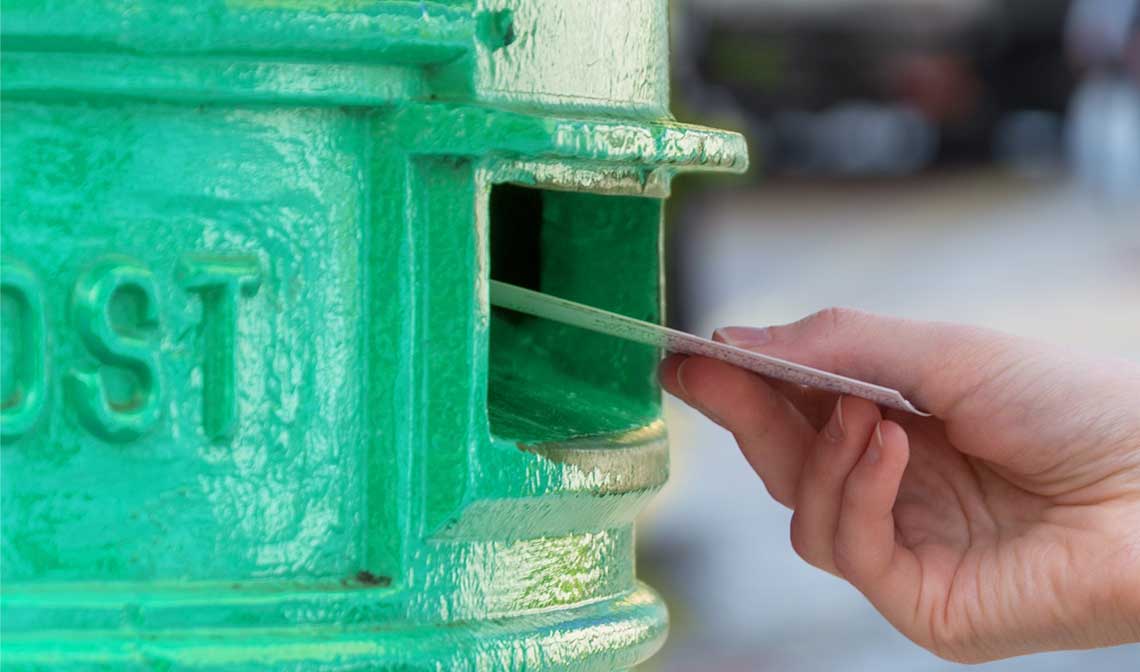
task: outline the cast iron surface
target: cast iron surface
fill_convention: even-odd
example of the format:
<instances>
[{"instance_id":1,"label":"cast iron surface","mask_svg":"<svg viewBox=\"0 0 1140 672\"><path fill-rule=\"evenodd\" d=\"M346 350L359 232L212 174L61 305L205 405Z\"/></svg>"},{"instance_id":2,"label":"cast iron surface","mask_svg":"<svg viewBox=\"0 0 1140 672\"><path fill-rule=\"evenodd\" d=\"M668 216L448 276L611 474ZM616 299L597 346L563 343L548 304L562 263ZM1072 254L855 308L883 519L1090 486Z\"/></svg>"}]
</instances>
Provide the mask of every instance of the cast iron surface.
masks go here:
<instances>
[{"instance_id":1,"label":"cast iron surface","mask_svg":"<svg viewBox=\"0 0 1140 672\"><path fill-rule=\"evenodd\" d=\"M486 280L495 266L537 262L545 289L648 319L660 319L660 205L677 170L743 170L747 161L740 136L672 122L667 111L665 2L388 2L365 0L10 2L3 7L1 256L3 269L2 624L1 656L9 669L606 669L628 667L652 654L666 634L665 607L634 575L632 519L667 477L667 451L651 376L655 353L572 336L554 326L503 322L487 305ZM493 257L488 229L512 220L491 210L491 191L504 182L540 190L541 261Z\"/></svg>"}]
</instances>

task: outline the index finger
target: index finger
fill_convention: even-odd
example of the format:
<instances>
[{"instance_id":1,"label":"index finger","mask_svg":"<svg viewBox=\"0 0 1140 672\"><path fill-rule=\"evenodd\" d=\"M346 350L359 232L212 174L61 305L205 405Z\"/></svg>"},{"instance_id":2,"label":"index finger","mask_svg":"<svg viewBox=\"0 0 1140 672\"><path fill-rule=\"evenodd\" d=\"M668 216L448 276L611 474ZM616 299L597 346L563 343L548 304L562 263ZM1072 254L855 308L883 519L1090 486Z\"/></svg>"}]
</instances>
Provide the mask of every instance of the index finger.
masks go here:
<instances>
[{"instance_id":1,"label":"index finger","mask_svg":"<svg viewBox=\"0 0 1140 672\"><path fill-rule=\"evenodd\" d=\"M816 435L816 431L799 410L782 394L760 376L720 361L693 355L686 358L669 357L661 366L662 385L671 393L714 418L734 435L746 459L763 481L772 496L787 507L793 505L796 486L807 449Z\"/></svg>"}]
</instances>

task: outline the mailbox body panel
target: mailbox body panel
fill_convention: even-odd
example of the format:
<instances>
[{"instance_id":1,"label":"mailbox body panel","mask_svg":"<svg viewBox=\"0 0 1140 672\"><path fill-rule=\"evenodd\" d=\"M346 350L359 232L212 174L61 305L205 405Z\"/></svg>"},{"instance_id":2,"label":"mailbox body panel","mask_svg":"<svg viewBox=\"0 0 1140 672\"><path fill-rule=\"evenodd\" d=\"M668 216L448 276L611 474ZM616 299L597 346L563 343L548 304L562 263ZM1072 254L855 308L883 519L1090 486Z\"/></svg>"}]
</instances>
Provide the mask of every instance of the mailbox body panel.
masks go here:
<instances>
[{"instance_id":1,"label":"mailbox body panel","mask_svg":"<svg viewBox=\"0 0 1140 672\"><path fill-rule=\"evenodd\" d=\"M740 137L667 119L665 2L548 4L537 2L146 2L6 3L3 18L0 259L3 275L0 653L11 669L610 669L630 667L656 651L667 630L664 605L634 574L632 520L667 478L668 458L653 373L657 352L491 312L486 281L499 267L530 266L541 289L648 319L661 319L660 250L662 201L677 170L741 170L746 163ZM503 227L539 240L537 259L502 253L493 237ZM579 39L615 57L587 68L564 48ZM517 198L541 211L503 219Z\"/></svg>"},{"instance_id":2,"label":"mailbox body panel","mask_svg":"<svg viewBox=\"0 0 1140 672\"><path fill-rule=\"evenodd\" d=\"M396 416L365 414L362 383L364 294L361 237L367 211L364 201L366 118L334 110L199 109L163 104L84 105L17 101L3 104L4 264L20 264L35 276L46 330L46 368L12 372L17 379L38 378L47 395L33 427L7 442L4 452L5 585L27 581L181 581L237 581L268 578L340 580L363 563L361 540L353 528L362 505L367 421ZM127 280L93 298L86 285L129 272L138 274L155 292L148 296ZM137 430L116 434L132 412L149 403L156 410ZM124 360L102 349L138 343ZM11 365L20 370L24 357L17 347Z\"/></svg>"}]
</instances>

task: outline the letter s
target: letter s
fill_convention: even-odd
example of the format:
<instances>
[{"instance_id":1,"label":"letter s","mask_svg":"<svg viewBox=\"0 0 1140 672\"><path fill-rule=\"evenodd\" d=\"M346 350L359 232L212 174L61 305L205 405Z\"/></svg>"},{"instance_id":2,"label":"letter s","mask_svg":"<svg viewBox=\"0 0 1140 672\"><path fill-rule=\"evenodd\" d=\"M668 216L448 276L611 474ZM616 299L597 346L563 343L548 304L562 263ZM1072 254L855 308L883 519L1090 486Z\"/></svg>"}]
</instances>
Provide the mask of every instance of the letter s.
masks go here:
<instances>
[{"instance_id":1,"label":"letter s","mask_svg":"<svg viewBox=\"0 0 1140 672\"><path fill-rule=\"evenodd\" d=\"M91 432L108 441L123 442L138 438L151 430L162 414L162 386L158 353L145 339L145 332L158 325L159 318L157 289L152 273L138 261L123 257L108 257L82 275L74 287L71 305L72 320L83 344L99 362L92 370L72 370L65 381L66 392L82 424ZM133 375L132 389L128 399L111 400L103 373L106 366L118 367ZM112 322L111 303L120 293L133 294L137 308L133 324L117 325Z\"/></svg>"}]
</instances>

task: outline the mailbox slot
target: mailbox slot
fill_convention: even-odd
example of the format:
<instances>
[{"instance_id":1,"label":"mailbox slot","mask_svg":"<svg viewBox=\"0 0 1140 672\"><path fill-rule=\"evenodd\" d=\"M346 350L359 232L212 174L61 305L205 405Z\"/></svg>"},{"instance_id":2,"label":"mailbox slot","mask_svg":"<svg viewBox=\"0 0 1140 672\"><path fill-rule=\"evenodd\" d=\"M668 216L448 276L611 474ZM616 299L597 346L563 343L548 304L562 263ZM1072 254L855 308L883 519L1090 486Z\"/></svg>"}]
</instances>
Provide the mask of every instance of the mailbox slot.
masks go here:
<instances>
[{"instance_id":1,"label":"mailbox slot","mask_svg":"<svg viewBox=\"0 0 1140 672\"><path fill-rule=\"evenodd\" d=\"M647 321L660 321L660 264L661 201L650 198L545 190L505 184L493 186L490 197L490 277ZM491 433L498 438L531 444L622 431L644 426L658 417L660 398L654 377L658 353L654 348L495 308L491 315L487 406Z\"/></svg>"}]
</instances>

